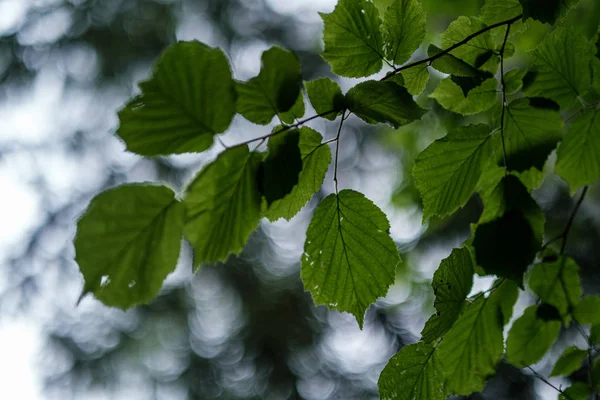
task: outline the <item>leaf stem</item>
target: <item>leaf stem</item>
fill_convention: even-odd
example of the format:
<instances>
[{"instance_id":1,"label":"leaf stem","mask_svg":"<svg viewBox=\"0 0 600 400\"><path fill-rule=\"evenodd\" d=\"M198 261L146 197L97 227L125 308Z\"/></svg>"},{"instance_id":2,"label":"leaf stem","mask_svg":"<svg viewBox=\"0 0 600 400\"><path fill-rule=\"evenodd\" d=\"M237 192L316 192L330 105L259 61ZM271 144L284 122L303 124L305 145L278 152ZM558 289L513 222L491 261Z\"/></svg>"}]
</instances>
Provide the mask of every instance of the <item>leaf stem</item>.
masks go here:
<instances>
[{"instance_id":1,"label":"leaf stem","mask_svg":"<svg viewBox=\"0 0 600 400\"><path fill-rule=\"evenodd\" d=\"M507 42L511 26L511 22L507 26L502 45L500 49L500 81L502 97L502 101L500 121L500 134L502 146L504 165L504 171L506 177L508 173L507 155L505 143L504 132L504 119L506 107L506 87L504 77L504 57L505 49Z\"/></svg>"},{"instance_id":2,"label":"leaf stem","mask_svg":"<svg viewBox=\"0 0 600 400\"><path fill-rule=\"evenodd\" d=\"M572 398L561 389L557 387L550 382L543 376L536 371L530 366L525 367L528 368L534 375L536 377L549 386L555 390L568 400L573 400L573 398Z\"/></svg>"},{"instance_id":3,"label":"leaf stem","mask_svg":"<svg viewBox=\"0 0 600 400\"><path fill-rule=\"evenodd\" d=\"M588 190L588 186L585 186L583 189L580 197L572 211L562 234L562 243L561 247L560 254L563 254L565 250L568 237L570 231L576 215L586 195Z\"/></svg>"},{"instance_id":4,"label":"leaf stem","mask_svg":"<svg viewBox=\"0 0 600 400\"><path fill-rule=\"evenodd\" d=\"M561 248L560 254L563 254L565 249L566 244L566 240L572 225L575 217L583 201L588 189L588 186L585 186L579 199L570 214L567 222L561 234L551 239L542 246L541 250L543 250L555 242L562 239L563 241Z\"/></svg>"},{"instance_id":5,"label":"leaf stem","mask_svg":"<svg viewBox=\"0 0 600 400\"><path fill-rule=\"evenodd\" d=\"M484 28L467 36L467 37L451 46L443 50L439 53L427 58L409 63L394 69L394 70L381 79L379 80L383 81L388 79L399 72L425 63L430 63L439 58L445 55L459 47L467 43L478 36L495 28L505 25L510 25L523 17L523 15L521 14L516 17L487 26Z\"/></svg>"},{"instance_id":6,"label":"leaf stem","mask_svg":"<svg viewBox=\"0 0 600 400\"><path fill-rule=\"evenodd\" d=\"M335 158L334 170L334 174L333 181L334 179L335 191L337 195L338 193L338 181L337 176L338 168L339 146L340 141L339 140L343 125L344 122L347 117L345 112L348 110L344 110L339 124L337 134L335 138L336 143Z\"/></svg>"},{"instance_id":7,"label":"leaf stem","mask_svg":"<svg viewBox=\"0 0 600 400\"><path fill-rule=\"evenodd\" d=\"M263 141L269 138L277 135L284 132L298 127L308 122L321 117L334 113L339 112L336 110L331 110L313 115L302 120L300 120L293 124L283 126L283 127L268 134L255 138L239 143L227 148L230 149L240 147L258 141Z\"/></svg>"}]
</instances>

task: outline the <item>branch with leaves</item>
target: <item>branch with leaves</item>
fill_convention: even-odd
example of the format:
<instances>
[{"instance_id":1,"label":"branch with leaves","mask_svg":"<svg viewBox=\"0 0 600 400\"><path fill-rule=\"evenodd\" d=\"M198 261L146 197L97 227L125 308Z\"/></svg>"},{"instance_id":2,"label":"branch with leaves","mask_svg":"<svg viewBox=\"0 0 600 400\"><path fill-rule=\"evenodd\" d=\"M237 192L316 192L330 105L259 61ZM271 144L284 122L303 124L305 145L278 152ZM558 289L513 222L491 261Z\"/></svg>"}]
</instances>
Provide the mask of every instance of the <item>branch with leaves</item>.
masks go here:
<instances>
[{"instance_id":1,"label":"branch with leaves","mask_svg":"<svg viewBox=\"0 0 600 400\"><path fill-rule=\"evenodd\" d=\"M293 52L275 46L262 53L260 74L246 81L235 80L224 52L198 42L178 42L167 49L155 65L151 78L140 83L141 94L130 100L120 112L118 134L130 151L147 157L207 151L218 135L227 131L236 113L253 123L265 126L278 119L279 125L269 133L228 147L200 170L179 194L161 184L126 184L97 195L79 222L75 240L76 258L85 280L82 296L90 292L106 305L125 309L152 300L178 261L182 236L194 247L194 268L239 254L262 220L292 219L322 186L333 158L334 191L318 203L307 231L301 263L301 279L316 304L352 314L362 329L366 310L393 285L400 258L386 214L359 191L338 188L338 162L345 121L352 113L367 124L387 124L397 128L419 121L425 113L451 112L459 122L416 157L412 176L423 202L423 221L451 216L478 192L484 207L469 239L442 261L432 280L435 312L425 324L418 342L404 347L389 361L378 382L383 399L443 399L451 395L481 391L502 360L524 369L538 362L556 341L562 326L590 326L589 350L566 349L551 374L567 376L588 357L589 380L583 389L596 394L592 350L600 331L600 296L583 296L577 263L567 255L565 245L576 214L590 185L600 180L600 62L593 42L570 28L556 27L530 53L535 65L528 70L507 69L506 60L514 54L516 38L525 31L530 17L554 25L577 1L544 4L544 12L521 0L487 0L478 17L459 16L440 36L441 47L429 43L426 58L409 62L426 37L426 17L420 0L340 0L332 13L323 14L325 47L322 57L340 78L369 78L387 65L391 70L383 78L362 80L343 94L337 82L327 77L303 83L306 94L316 114L306 118L300 61ZM563 242L558 256L535 259L543 246L545 215L530 193L541 184L548 157L556 149L556 172L572 189L584 188L560 238ZM504 327L511 321L517 297L526 285L540 300L519 314L505 338ZM319 118L339 122L335 138L325 141L320 133L304 125ZM492 289L470 296L474 274L498 277ZM582 385L574 384L563 391L534 371L565 398L575 398ZM590 102L565 121L562 114L577 108L582 98ZM327 144L335 142L334 158Z\"/></svg>"}]
</instances>

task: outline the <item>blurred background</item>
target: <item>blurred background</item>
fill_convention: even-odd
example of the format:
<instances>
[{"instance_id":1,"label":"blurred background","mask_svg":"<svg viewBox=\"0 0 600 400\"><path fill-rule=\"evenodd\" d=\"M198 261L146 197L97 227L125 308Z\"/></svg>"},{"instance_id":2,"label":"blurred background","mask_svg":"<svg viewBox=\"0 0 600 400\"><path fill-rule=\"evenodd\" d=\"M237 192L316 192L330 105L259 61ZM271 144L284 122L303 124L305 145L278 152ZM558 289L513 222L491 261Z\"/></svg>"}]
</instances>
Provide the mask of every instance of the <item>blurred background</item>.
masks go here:
<instances>
[{"instance_id":1,"label":"blurred background","mask_svg":"<svg viewBox=\"0 0 600 400\"><path fill-rule=\"evenodd\" d=\"M424 94L417 101L436 111L399 130L369 127L351 117L341 138L340 185L362 191L388 214L403 259L394 287L368 311L362 332L352 316L315 306L299 278L299 261L308 224L316 202L334 189L330 173L321 191L292 222L262 223L242 254L224 264L203 266L193 275L189 248L185 247L177 269L167 280L159 297L153 303L125 312L108 308L89 296L75 307L84 280L72 258L75 223L91 198L101 190L124 182L163 181L178 189L200 168L223 149L217 142L206 154L147 159L125 152L123 143L115 136L117 110L137 91L136 83L150 74L151 64L165 47L176 41L196 39L221 48L229 55L236 79L247 79L259 73L261 53L275 43L295 51L302 61L304 80L330 75L329 67L320 59L322 25L318 13L332 11L336 0L0 0L0 399L377 399L377 380L388 359L404 345L415 342L424 323L434 310L430 280L441 259L469 235L469 224L477 220L482 204L476 196L456 216L422 225L419 197L409 176L417 153L453 126L469 121L443 110ZM600 292L600 186L592 186L577 216L566 250L582 267L582 281L588 294ZM525 371L500 364L497 375L475 399L556 399L557 393ZM560 234L574 203L565 184L552 173L552 156L542 186L533 193L547 215L547 238ZM477 15L483 0L424 0L430 30L426 42L439 42L439 35L457 15ZM584 0L565 22L591 37L596 33L600 16L600 2ZM517 42L518 51L507 67L530 65L525 51L535 46L549 28L534 23ZM267 133L270 127L258 127L237 116L222 142L230 144ZM581 342L577 332L565 328L559 343L535 368L545 374L564 346ZM329 138L335 135L336 124L318 120L310 125ZM474 291L488 288L492 278L477 278ZM524 294L519 301L520 309L535 300ZM443 77L433 71L428 91ZM346 79L339 81L345 91L358 81ZM570 380L585 380L585 373L578 370ZM553 380L554 384L566 386L569 380ZM426 45L414 57L424 57Z\"/></svg>"}]
</instances>

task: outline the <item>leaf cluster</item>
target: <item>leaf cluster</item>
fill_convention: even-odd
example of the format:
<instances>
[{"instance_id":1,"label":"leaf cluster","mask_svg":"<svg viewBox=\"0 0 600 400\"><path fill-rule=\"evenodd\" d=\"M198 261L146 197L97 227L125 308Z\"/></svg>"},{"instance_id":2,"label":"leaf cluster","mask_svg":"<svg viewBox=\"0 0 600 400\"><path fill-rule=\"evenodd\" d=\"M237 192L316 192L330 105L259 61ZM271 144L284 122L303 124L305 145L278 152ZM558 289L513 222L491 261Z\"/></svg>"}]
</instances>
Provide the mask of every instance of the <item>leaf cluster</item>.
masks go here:
<instances>
[{"instance_id":1,"label":"leaf cluster","mask_svg":"<svg viewBox=\"0 0 600 400\"><path fill-rule=\"evenodd\" d=\"M427 44L426 57L410 61L427 36L426 16L420 0L340 0L332 13L323 14L324 59L338 77L366 78L344 93L336 81L326 77L303 83L300 61L293 52L274 46L262 53L260 74L246 81L235 80L225 53L196 41L174 43L156 62L151 78L139 84L141 92L120 110L118 134L130 151L148 157L207 151L217 136L227 131L236 113L258 125L278 124L269 134L226 148L200 170L180 192L156 183L122 185L95 196L79 221L75 240L76 260L85 279L83 294L91 293L105 304L125 309L152 300L177 262L183 237L194 249L194 266L225 261L230 255L238 255L262 220L292 219L317 193L333 160L335 190L318 203L307 231L300 276L316 304L353 314L362 328L365 311L393 285L400 257L385 213L361 192L337 189L337 160L344 121L352 113L368 124L387 124L396 129L440 110L463 116L462 122L423 150L414 161L413 178L423 202L423 222L455 213L477 193L485 207L468 240L442 261L432 280L435 312L424 326L419 342L403 347L389 362L378 381L382 399L442 399L454 394L468 394L481 390L502 359L523 368L538 362L556 341L562 325L591 325L590 344L600 338L600 296L582 297L578 265L564 253L570 224L564 230L560 252L552 258L542 257L545 216L530 192L541 184L550 154L556 152L555 172L575 191L600 180L600 65L594 41L567 27L555 27L530 54L531 67L506 70L506 60L514 54L516 41L531 19L550 24L558 23L579 1L487 0L479 16L459 17L440 35L441 45ZM569 375L580 367L589 351L569 346L555 364L551 375ZM520 290L527 286L540 301L520 314L504 337ZM305 124L317 118L338 122L337 136L329 141ZM474 274L498 277L491 290L471 295ZM567 399L578 391L596 392L596 382L590 382L582 388L574 386L560 393ZM305 118L307 100L317 114ZM380 80L372 77L386 69ZM335 144L335 159L329 146Z\"/></svg>"}]
</instances>

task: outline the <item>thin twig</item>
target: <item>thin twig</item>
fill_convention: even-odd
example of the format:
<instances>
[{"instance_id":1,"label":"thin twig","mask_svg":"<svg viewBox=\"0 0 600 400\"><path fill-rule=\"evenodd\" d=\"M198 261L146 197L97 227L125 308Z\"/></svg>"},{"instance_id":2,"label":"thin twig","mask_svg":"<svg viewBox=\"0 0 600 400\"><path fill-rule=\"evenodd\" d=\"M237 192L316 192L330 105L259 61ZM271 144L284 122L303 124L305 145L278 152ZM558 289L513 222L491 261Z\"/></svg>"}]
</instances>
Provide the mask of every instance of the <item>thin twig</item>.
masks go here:
<instances>
[{"instance_id":1,"label":"thin twig","mask_svg":"<svg viewBox=\"0 0 600 400\"><path fill-rule=\"evenodd\" d=\"M576 215L585 197L588 190L588 186L585 186L583 189L580 197L572 211L570 216L568 220L562 235L563 241L561 247L560 254L563 254L566 247L568 236Z\"/></svg>"},{"instance_id":2,"label":"thin twig","mask_svg":"<svg viewBox=\"0 0 600 400\"><path fill-rule=\"evenodd\" d=\"M342 114L342 117L340 121L337 133L335 140L336 140L335 160L334 169L334 174L333 181L334 179L335 191L337 195L338 193L338 181L337 177L338 165L339 149L339 145L340 141L339 140L343 125L344 122L347 117L346 114L346 110L344 110Z\"/></svg>"},{"instance_id":3,"label":"thin twig","mask_svg":"<svg viewBox=\"0 0 600 400\"><path fill-rule=\"evenodd\" d=\"M542 245L541 250L543 250L555 242L562 239L563 241L561 248L561 253L563 255L566 243L566 239L571 228L574 219L576 215L587 192L588 188L589 187L585 186L579 199L570 214L566 225L561 234L549 240L549 241Z\"/></svg>"},{"instance_id":4,"label":"thin twig","mask_svg":"<svg viewBox=\"0 0 600 400\"><path fill-rule=\"evenodd\" d=\"M321 117L337 112L337 110L330 110L325 112L313 115L297 122L293 124L284 126L281 128L268 134L255 138L245 141L229 147L229 149L240 147L252 143L256 141L263 141L269 138L277 135L284 132L298 127L308 122Z\"/></svg>"},{"instance_id":5,"label":"thin twig","mask_svg":"<svg viewBox=\"0 0 600 400\"><path fill-rule=\"evenodd\" d=\"M478 36L495 28L506 25L510 25L522 18L522 14L510 19L493 24L469 35L465 38L437 54L433 56L398 67L381 79L379 81L384 81L401 71L426 63L430 64L435 60L464 45ZM268 134L227 147L230 149L246 145L256 141L263 141L269 138L284 132L298 127L314 119L338 112L338 110L331 110L297 121L296 123L282 127L282 128ZM346 119L352 112L346 109L343 113ZM505 45L504 43L502 50L504 49Z\"/></svg>"},{"instance_id":6,"label":"thin twig","mask_svg":"<svg viewBox=\"0 0 600 400\"><path fill-rule=\"evenodd\" d=\"M467 43L478 36L495 28L505 25L509 25L517 21L524 16L521 14L513 18L490 25L476 32L469 35L464 39L449 47L443 50L439 53L427 58L410 63L397 68L381 79L381 81L387 80L397 73L410 68L426 63L430 63Z\"/></svg>"},{"instance_id":7,"label":"thin twig","mask_svg":"<svg viewBox=\"0 0 600 400\"><path fill-rule=\"evenodd\" d=\"M504 57L505 49L507 42L511 26L510 22L507 26L502 45L500 49L500 81L501 85L502 101L500 121L500 134L502 146L504 165L504 171L506 177L508 173L507 155L505 143L504 132L504 119L506 107L506 88L504 76Z\"/></svg>"},{"instance_id":8,"label":"thin twig","mask_svg":"<svg viewBox=\"0 0 600 400\"><path fill-rule=\"evenodd\" d=\"M573 400L572 398L561 389L557 387L550 382L543 376L529 366L526 367L535 375L533 376L535 376L543 382L555 390L563 396L568 400Z\"/></svg>"}]
</instances>

